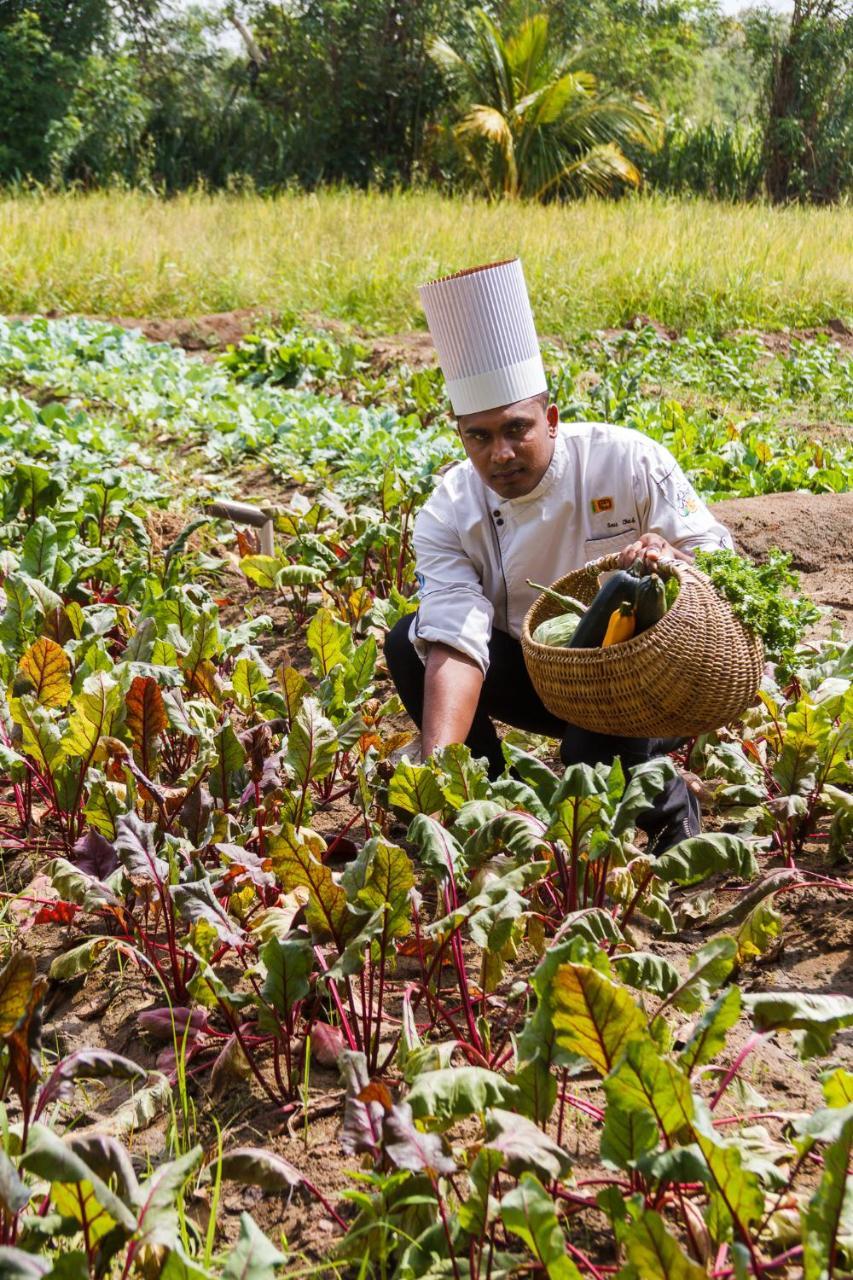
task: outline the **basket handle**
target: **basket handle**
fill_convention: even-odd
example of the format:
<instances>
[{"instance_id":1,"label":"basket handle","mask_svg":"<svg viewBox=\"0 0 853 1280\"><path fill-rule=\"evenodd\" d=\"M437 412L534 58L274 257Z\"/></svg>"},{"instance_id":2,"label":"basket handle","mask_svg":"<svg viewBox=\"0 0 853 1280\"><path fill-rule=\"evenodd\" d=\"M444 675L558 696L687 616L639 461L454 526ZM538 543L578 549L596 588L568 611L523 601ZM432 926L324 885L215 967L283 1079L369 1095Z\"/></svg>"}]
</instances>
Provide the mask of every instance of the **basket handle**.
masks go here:
<instances>
[{"instance_id":1,"label":"basket handle","mask_svg":"<svg viewBox=\"0 0 853 1280\"><path fill-rule=\"evenodd\" d=\"M620 552L615 552L603 556L586 564L583 571L592 578L603 572L610 572L619 568L619 562ZM687 562L679 561L673 558L660 560L658 568L662 577L675 576L680 581L685 572L698 572Z\"/></svg>"}]
</instances>

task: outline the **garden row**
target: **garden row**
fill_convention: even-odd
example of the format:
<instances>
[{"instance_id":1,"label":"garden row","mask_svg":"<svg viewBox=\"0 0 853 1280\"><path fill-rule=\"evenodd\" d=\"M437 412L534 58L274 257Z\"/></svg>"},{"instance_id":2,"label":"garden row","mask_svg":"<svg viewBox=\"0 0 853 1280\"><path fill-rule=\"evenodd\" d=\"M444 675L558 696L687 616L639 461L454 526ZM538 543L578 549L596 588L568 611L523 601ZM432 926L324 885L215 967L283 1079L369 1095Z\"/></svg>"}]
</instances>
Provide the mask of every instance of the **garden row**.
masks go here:
<instances>
[{"instance_id":1,"label":"garden row","mask_svg":"<svg viewBox=\"0 0 853 1280\"><path fill-rule=\"evenodd\" d=\"M788 647L741 726L693 741L684 760L703 779L709 832L650 860L635 821L676 768L667 758L624 775L620 765L553 770L546 742L510 734L505 777L493 783L464 747L448 747L422 765L404 755L410 736L382 670L382 631L412 607L412 517L456 445L432 371L374 373L358 345L292 327L206 365L103 324L37 321L0 328L0 491L3 501L0 746L6 885L0 1023L4 1068L0 1160L0 1271L12 1277L264 1277L275 1272L416 1277L620 1277L842 1276L853 1242L853 1073L842 1031L853 1024L853 998L756 980L779 951L792 902L847 900L851 886L839 864L853 837L853 658L840 639ZM756 339L663 341L649 330L551 354L553 381L567 417L621 421L665 441L705 496L849 487L853 450L782 424L792 413L844 417L851 367L831 345L806 342L769 361ZM138 990L133 1053L67 1039L77 988L106 974L109 986ZM310 1079L333 1065L341 1073L336 1112L348 1189L341 1195L315 1175L308 1137L319 1101ZM216 526L200 509L226 489L248 500L260 467L276 530L276 555L261 556L251 534ZM752 1068L773 1045L806 1062L805 1105L761 1096ZM233 1245L216 1231L228 1184L262 1189L275 1245L247 1212ZM223 1096L253 1101L255 1133L282 1121L304 1125L305 1143L247 1140ZM290 1199L309 1226L281 1237Z\"/></svg>"}]
</instances>

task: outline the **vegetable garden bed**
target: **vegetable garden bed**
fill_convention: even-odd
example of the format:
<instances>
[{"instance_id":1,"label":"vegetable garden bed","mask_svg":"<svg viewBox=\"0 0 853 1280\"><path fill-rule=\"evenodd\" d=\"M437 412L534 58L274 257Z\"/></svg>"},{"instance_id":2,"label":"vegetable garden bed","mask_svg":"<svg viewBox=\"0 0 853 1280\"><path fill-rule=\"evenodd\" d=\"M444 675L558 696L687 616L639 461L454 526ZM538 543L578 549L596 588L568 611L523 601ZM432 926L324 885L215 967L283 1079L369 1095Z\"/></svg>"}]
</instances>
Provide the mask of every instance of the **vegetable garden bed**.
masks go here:
<instances>
[{"instance_id":1,"label":"vegetable garden bed","mask_svg":"<svg viewBox=\"0 0 853 1280\"><path fill-rule=\"evenodd\" d=\"M210 366L93 322L0 326L0 453L3 503L2 725L3 961L0 1026L5 1066L0 1174L0 1274L23 1277L332 1275L487 1276L842 1276L851 1269L853 1108L851 925L853 666L841 635L795 647L738 726L695 740L679 759L701 787L706 832L651 862L634 818L676 764L655 760L626 784L620 767L558 769L551 743L508 734L506 777L494 784L461 747L421 766L379 657L382 632L412 606L411 517L455 447L432 374L396 368L378 377L362 367L357 346L302 332L266 338ZM768 366L745 338L726 348L701 338L673 349L648 332L604 350L597 342L552 369L568 414L626 421L668 443L708 498L795 487L830 493L848 487L853 461L845 441L804 441L777 424L794 402L844 417L851 368L820 342ZM276 507L274 554L262 554L253 532L205 516L205 504L226 497ZM269 480L262 498L245 480L263 466ZM674 388L700 387L692 404Z\"/></svg>"}]
</instances>

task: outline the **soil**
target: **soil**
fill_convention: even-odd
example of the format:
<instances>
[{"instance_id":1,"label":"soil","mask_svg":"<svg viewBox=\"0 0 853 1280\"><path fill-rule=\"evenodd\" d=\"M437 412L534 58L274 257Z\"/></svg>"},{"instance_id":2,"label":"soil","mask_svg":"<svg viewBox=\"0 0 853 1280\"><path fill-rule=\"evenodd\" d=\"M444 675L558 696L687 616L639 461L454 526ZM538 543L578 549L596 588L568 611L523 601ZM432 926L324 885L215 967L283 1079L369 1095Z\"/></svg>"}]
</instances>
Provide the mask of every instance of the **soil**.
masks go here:
<instances>
[{"instance_id":1,"label":"soil","mask_svg":"<svg viewBox=\"0 0 853 1280\"><path fill-rule=\"evenodd\" d=\"M235 344L260 325L274 323L279 318L277 312L268 309L252 308L188 317L135 317L115 315L101 316L80 314L79 318L106 321L129 330L140 330L150 341L169 343L192 353L222 350L230 344ZM23 321L31 319L33 315L20 313L4 316L8 321ZM60 318L67 313L51 310L42 313L48 319Z\"/></svg>"},{"instance_id":2,"label":"soil","mask_svg":"<svg viewBox=\"0 0 853 1280\"><path fill-rule=\"evenodd\" d=\"M172 343L190 352L217 350L238 342L260 324L276 323L281 314L270 308L247 308L187 317L140 317L116 315L101 316L81 314L81 318L106 320L128 329L139 329L151 341ZM435 349L427 332L411 331L374 339L360 338L371 350L371 360L380 372L392 364L403 362L415 369L427 367L436 363ZM825 326L764 331L747 329L732 330L731 337L757 333L769 354L788 354L793 340L806 341L824 337L844 350L853 352L853 332L842 319L836 317ZM613 338L628 330L635 331L651 326L661 338L671 341L680 336L677 331L640 312L622 328L606 328L598 331L602 337ZM305 317L310 322L333 331L344 331L348 326L319 314ZM4 317L11 321L32 319L32 313L14 313ZM57 309L39 313L51 319L68 314ZM562 339L545 334L547 341L561 346Z\"/></svg>"}]
</instances>

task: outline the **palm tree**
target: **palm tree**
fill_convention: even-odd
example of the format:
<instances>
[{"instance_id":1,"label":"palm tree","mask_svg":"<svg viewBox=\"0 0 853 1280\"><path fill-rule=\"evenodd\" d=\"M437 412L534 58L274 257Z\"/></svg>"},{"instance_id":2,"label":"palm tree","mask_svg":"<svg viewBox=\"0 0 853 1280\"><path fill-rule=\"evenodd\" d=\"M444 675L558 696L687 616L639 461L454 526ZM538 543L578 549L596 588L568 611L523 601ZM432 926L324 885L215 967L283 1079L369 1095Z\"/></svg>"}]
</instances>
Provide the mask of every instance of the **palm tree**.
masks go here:
<instances>
[{"instance_id":1,"label":"palm tree","mask_svg":"<svg viewBox=\"0 0 853 1280\"><path fill-rule=\"evenodd\" d=\"M514 31L504 34L485 11L477 8L469 19L474 39L474 56L467 57L439 38L429 46L432 58L454 82L463 114L451 131L466 161L489 196L547 198L562 194L589 192L606 195L621 185L640 186L642 174L621 148L626 142L654 152L662 142L662 122L655 108L641 97L628 100L599 93L596 78L588 72L570 69L571 55L549 48L549 18L545 12L526 17Z\"/></svg>"}]
</instances>

